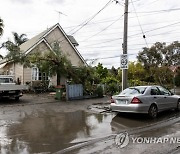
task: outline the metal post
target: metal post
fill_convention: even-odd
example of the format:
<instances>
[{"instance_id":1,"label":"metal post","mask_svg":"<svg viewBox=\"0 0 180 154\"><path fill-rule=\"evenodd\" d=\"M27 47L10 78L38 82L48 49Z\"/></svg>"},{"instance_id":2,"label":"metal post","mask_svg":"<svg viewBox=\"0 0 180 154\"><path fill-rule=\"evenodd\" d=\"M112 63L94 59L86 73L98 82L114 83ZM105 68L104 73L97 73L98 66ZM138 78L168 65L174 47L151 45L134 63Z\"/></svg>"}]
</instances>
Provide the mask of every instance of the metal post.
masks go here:
<instances>
[{"instance_id":1,"label":"metal post","mask_svg":"<svg viewBox=\"0 0 180 154\"><path fill-rule=\"evenodd\" d=\"M125 0L125 4L124 17L124 30L123 45L123 54L127 54L127 40L128 26L128 0ZM127 86L127 74L128 76L127 72L128 73L127 69L122 69L122 89L123 91L126 87L127 89L128 84Z\"/></svg>"}]
</instances>

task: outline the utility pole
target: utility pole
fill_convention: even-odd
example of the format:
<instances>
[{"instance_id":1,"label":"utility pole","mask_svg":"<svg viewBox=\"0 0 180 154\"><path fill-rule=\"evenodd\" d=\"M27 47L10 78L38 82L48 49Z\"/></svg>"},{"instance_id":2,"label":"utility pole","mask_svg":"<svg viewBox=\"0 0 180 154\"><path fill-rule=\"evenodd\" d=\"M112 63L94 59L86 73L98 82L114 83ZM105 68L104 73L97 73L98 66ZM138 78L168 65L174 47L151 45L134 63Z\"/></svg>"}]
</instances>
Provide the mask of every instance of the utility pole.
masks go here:
<instances>
[{"instance_id":1,"label":"utility pole","mask_svg":"<svg viewBox=\"0 0 180 154\"><path fill-rule=\"evenodd\" d=\"M125 4L124 17L124 30L123 45L123 54L126 54L127 56L127 41L128 27L128 2L129 4L128 0L125 0ZM127 86L128 71L127 69L122 69L122 89L123 91L126 87L127 89L128 84Z\"/></svg>"}]
</instances>

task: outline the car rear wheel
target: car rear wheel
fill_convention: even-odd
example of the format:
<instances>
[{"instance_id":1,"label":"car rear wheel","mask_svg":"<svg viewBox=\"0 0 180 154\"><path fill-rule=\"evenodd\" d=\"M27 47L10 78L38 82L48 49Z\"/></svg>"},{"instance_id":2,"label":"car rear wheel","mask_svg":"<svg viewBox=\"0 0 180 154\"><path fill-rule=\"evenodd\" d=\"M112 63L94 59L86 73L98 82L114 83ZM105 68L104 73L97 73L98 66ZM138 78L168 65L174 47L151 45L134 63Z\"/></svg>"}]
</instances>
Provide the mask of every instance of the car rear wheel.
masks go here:
<instances>
[{"instance_id":1,"label":"car rear wheel","mask_svg":"<svg viewBox=\"0 0 180 154\"><path fill-rule=\"evenodd\" d=\"M148 114L151 118L156 118L158 113L158 109L156 105L151 105L149 109Z\"/></svg>"}]
</instances>

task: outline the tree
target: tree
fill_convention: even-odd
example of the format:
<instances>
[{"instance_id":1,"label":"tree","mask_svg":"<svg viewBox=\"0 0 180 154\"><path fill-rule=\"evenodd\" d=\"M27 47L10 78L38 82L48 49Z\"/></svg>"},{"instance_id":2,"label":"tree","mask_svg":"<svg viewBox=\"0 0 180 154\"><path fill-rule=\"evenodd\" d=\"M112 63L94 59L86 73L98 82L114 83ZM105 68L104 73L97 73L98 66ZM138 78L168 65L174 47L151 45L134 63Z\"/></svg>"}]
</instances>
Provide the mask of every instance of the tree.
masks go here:
<instances>
[{"instance_id":1,"label":"tree","mask_svg":"<svg viewBox=\"0 0 180 154\"><path fill-rule=\"evenodd\" d=\"M143 51L139 52L137 57L138 61L142 63L144 65L145 69L149 69L151 67L158 67L156 66L162 65L163 60L162 51L163 50L165 49L165 43L162 43L159 42L155 43L152 47L148 48L147 47L143 48Z\"/></svg>"},{"instance_id":2,"label":"tree","mask_svg":"<svg viewBox=\"0 0 180 154\"><path fill-rule=\"evenodd\" d=\"M2 47L6 48L9 52L8 53L5 57L6 58L9 60L13 60L13 62L27 63L25 57L25 55L20 51L20 47L19 46L23 43L28 40L25 36L27 35L23 34L19 35L17 33L13 32L13 37L14 41L10 41L10 40L7 41L2 44Z\"/></svg>"},{"instance_id":3,"label":"tree","mask_svg":"<svg viewBox=\"0 0 180 154\"><path fill-rule=\"evenodd\" d=\"M136 62L131 62L129 63L128 74L128 78L131 79L135 80L139 80L143 81L146 75L146 72L143 66L140 62L134 63Z\"/></svg>"},{"instance_id":4,"label":"tree","mask_svg":"<svg viewBox=\"0 0 180 154\"><path fill-rule=\"evenodd\" d=\"M165 50L162 51L162 52L164 59L163 58L164 62L163 60L164 65L169 66L173 65L177 66L180 65L180 42L176 41L172 43L167 46L166 46Z\"/></svg>"},{"instance_id":5,"label":"tree","mask_svg":"<svg viewBox=\"0 0 180 154\"><path fill-rule=\"evenodd\" d=\"M26 37L26 34L23 34L19 35L15 32L13 32L13 41L9 40L3 43L2 46L6 48L7 50L11 51L13 47L14 48L15 47L16 48L20 46L20 45L28 40Z\"/></svg>"},{"instance_id":6,"label":"tree","mask_svg":"<svg viewBox=\"0 0 180 154\"><path fill-rule=\"evenodd\" d=\"M13 36L15 45L19 46L28 40L26 34L23 34L19 35L18 33L14 32L13 31Z\"/></svg>"},{"instance_id":7,"label":"tree","mask_svg":"<svg viewBox=\"0 0 180 154\"><path fill-rule=\"evenodd\" d=\"M104 66L100 63L98 63L98 64L95 68L95 73L99 79L100 81L100 82L108 76L108 69L103 67Z\"/></svg>"},{"instance_id":8,"label":"tree","mask_svg":"<svg viewBox=\"0 0 180 154\"><path fill-rule=\"evenodd\" d=\"M151 68L155 70L153 70L154 74L153 76L155 81L156 82L161 85L172 84L173 84L173 73L169 68L168 66L160 66L162 67L153 68Z\"/></svg>"},{"instance_id":9,"label":"tree","mask_svg":"<svg viewBox=\"0 0 180 154\"><path fill-rule=\"evenodd\" d=\"M3 30L4 26L3 21L0 17L0 36L3 34Z\"/></svg>"},{"instance_id":10,"label":"tree","mask_svg":"<svg viewBox=\"0 0 180 154\"><path fill-rule=\"evenodd\" d=\"M177 41L174 42L168 45L165 43L156 42L154 45L149 48L143 48L143 51L139 52L137 58L139 62L142 62L145 68L148 69L151 67L156 67L165 65L166 66L176 65L180 65L180 60L179 62L180 56L180 43Z\"/></svg>"},{"instance_id":11,"label":"tree","mask_svg":"<svg viewBox=\"0 0 180 154\"><path fill-rule=\"evenodd\" d=\"M176 73L175 77L174 81L175 79L175 84L176 86L180 86L180 67L178 67L175 73Z\"/></svg>"},{"instance_id":12,"label":"tree","mask_svg":"<svg viewBox=\"0 0 180 154\"><path fill-rule=\"evenodd\" d=\"M138 57L137 55L138 61L142 63L148 75L145 79L145 80L162 84L172 84L172 73L169 69L169 66L175 65L176 66L180 65L180 43L177 41L174 42L168 45L165 44L167 43L162 43L158 42L149 48L143 48L143 51L139 52Z\"/></svg>"},{"instance_id":13,"label":"tree","mask_svg":"<svg viewBox=\"0 0 180 154\"><path fill-rule=\"evenodd\" d=\"M112 67L109 71L112 75L116 77L118 74L118 69L116 69L113 65Z\"/></svg>"},{"instance_id":14,"label":"tree","mask_svg":"<svg viewBox=\"0 0 180 154\"><path fill-rule=\"evenodd\" d=\"M29 61L33 64L34 64L41 70L39 71L45 72L51 76L56 75L57 75L57 85L60 85L60 80L63 73L63 76L67 76L69 75L67 74L72 72L72 66L70 62L62 52L57 41L56 45L54 45L53 51L48 52L46 53L38 52L34 53L31 55L29 55L28 60Z\"/></svg>"}]
</instances>

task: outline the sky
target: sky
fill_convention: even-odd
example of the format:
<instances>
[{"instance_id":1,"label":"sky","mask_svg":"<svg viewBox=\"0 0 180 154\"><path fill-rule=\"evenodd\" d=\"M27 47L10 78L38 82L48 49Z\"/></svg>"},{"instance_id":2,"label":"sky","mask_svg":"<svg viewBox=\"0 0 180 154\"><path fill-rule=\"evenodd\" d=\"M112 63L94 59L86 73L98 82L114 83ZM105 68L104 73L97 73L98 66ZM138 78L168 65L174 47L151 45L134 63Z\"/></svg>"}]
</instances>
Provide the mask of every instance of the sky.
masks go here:
<instances>
[{"instance_id":1,"label":"sky","mask_svg":"<svg viewBox=\"0 0 180 154\"><path fill-rule=\"evenodd\" d=\"M87 62L89 64L94 66L100 62L106 67L110 68L113 66L117 68L120 66L120 56L123 52L122 45L123 41L124 21L124 6L125 0L57 0L0 0L0 16L4 22L4 31L3 35L0 39L0 44L8 40L12 40L12 32L16 32L19 34L26 34L29 39L57 23L59 23L68 35L73 35L79 44L77 48L80 53ZM180 1L176 0L129 0L128 27L128 55L129 61L136 61L138 52L142 51L142 47L151 47L156 42L165 42L168 44L174 41L179 41L180 35ZM0 50L0 54L5 55L7 51L3 50ZM62 12L64 14L59 14L58 12ZM145 35L145 40L142 36Z\"/></svg>"}]
</instances>

